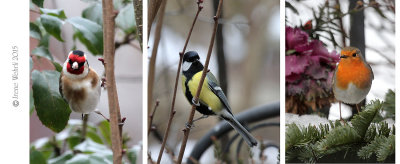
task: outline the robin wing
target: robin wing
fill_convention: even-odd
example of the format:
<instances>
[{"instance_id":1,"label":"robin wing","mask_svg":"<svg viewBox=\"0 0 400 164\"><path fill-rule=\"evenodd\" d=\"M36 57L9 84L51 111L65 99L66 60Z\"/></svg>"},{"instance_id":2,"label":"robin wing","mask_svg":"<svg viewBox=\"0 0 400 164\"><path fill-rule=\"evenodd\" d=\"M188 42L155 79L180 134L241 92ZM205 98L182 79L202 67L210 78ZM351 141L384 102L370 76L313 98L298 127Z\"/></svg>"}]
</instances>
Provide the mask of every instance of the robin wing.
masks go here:
<instances>
[{"instance_id":1,"label":"robin wing","mask_svg":"<svg viewBox=\"0 0 400 164\"><path fill-rule=\"evenodd\" d=\"M224 105L225 106L227 111L232 114L231 109L228 102L227 98L224 93L220 87L218 82L215 77L211 72L208 72L207 75L208 82L208 86L213 93L217 96Z\"/></svg>"},{"instance_id":2,"label":"robin wing","mask_svg":"<svg viewBox=\"0 0 400 164\"><path fill-rule=\"evenodd\" d=\"M338 64L335 69L334 73L332 77L332 82L331 80L332 84L331 82L332 86L332 88L335 84L335 79L338 68Z\"/></svg>"}]
</instances>

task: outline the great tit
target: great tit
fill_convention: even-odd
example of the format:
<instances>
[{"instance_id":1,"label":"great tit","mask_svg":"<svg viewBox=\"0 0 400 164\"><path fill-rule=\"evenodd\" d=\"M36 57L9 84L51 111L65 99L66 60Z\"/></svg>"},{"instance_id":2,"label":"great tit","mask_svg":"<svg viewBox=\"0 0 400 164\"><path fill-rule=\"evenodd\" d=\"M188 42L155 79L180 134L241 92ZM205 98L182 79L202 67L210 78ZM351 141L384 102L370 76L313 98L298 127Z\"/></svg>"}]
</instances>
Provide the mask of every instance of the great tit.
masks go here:
<instances>
[{"instance_id":1,"label":"great tit","mask_svg":"<svg viewBox=\"0 0 400 164\"><path fill-rule=\"evenodd\" d=\"M257 145L257 141L237 120L234 116L232 112L227 99L224 93L220 87L218 82L215 77L211 72L208 72L204 81L201 92L199 98L199 103L195 109L206 117L210 115L217 115L228 122L242 137L247 143L251 147ZM199 60L201 59L196 51L190 51L185 53L183 57L182 70L182 89L187 99L192 105L194 104L193 99L196 94L200 81L203 71L204 66Z\"/></svg>"}]
</instances>

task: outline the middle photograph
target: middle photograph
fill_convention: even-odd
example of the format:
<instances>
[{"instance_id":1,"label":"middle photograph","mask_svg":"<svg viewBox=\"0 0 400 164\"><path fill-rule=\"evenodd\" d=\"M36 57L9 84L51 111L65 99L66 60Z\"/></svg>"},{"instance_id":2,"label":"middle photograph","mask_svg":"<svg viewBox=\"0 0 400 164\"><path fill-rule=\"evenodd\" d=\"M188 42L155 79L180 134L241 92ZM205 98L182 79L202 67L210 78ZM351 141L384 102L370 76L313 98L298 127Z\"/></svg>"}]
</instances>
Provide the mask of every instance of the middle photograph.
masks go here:
<instances>
[{"instance_id":1,"label":"middle photograph","mask_svg":"<svg viewBox=\"0 0 400 164\"><path fill-rule=\"evenodd\" d=\"M250 2L246 2L238 0L224 1L220 0L208 1L187 1L179 0L158 2L149 0L148 17L148 86L147 90L148 108L148 163L277 163L279 159L280 135L280 115L280 91L279 82L280 70L279 41L280 25L279 1L269 1L265 0Z\"/></svg>"}]
</instances>

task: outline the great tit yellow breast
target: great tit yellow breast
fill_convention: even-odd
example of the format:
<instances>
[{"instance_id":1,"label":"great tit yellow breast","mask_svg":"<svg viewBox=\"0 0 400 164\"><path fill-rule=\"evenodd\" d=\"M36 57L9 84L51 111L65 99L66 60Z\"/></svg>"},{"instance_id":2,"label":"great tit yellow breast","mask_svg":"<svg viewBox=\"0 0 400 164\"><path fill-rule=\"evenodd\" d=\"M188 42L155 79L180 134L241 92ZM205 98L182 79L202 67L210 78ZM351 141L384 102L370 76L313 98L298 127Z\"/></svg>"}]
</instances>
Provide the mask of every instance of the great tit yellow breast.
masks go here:
<instances>
[{"instance_id":1,"label":"great tit yellow breast","mask_svg":"<svg viewBox=\"0 0 400 164\"><path fill-rule=\"evenodd\" d=\"M209 107L213 111L216 113L217 113L223 109L223 105L219 98L212 92L208 86L208 78L205 78L200 95L199 99L200 103L201 103ZM193 97L196 95L198 86L199 85L202 74L203 71L199 71L201 72L196 73L188 83L187 85L188 85L190 92Z\"/></svg>"}]
</instances>

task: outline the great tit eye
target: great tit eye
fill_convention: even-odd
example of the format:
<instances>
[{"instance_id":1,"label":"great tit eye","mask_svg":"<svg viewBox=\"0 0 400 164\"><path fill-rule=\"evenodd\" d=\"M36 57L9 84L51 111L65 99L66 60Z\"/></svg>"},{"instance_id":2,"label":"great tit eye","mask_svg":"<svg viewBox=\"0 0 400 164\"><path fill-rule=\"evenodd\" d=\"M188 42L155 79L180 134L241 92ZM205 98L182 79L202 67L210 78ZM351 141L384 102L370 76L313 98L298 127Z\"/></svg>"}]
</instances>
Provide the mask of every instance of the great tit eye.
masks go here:
<instances>
[{"instance_id":1,"label":"great tit eye","mask_svg":"<svg viewBox=\"0 0 400 164\"><path fill-rule=\"evenodd\" d=\"M352 56L355 57L358 55L355 53L353 53Z\"/></svg>"}]
</instances>

